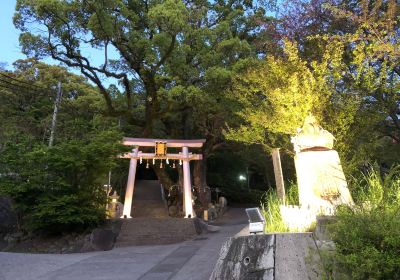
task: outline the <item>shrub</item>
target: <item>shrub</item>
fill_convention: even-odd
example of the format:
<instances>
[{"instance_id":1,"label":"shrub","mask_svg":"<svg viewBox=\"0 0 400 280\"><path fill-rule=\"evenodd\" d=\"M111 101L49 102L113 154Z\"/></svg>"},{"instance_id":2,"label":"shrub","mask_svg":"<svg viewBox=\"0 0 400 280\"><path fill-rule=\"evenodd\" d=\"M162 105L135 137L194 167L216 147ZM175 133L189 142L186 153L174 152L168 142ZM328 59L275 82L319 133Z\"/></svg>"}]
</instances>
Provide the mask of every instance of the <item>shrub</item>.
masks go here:
<instances>
[{"instance_id":1,"label":"shrub","mask_svg":"<svg viewBox=\"0 0 400 280\"><path fill-rule=\"evenodd\" d=\"M0 176L0 192L12 198L15 204L16 209L22 217L24 229L28 231L39 231L55 234L64 232L79 231L95 226L103 221L105 217L105 210L106 197L103 189L104 177L113 164L116 155L122 151L120 144L120 135L112 131L106 131L93 135L87 140L74 140L66 141L52 147L37 145L29 149L27 143L19 144L9 143L5 150L6 155L10 151L10 157L3 155L2 159L7 162L8 173L14 176ZM19 154L24 156L14 157Z\"/></svg>"},{"instance_id":2,"label":"shrub","mask_svg":"<svg viewBox=\"0 0 400 280\"><path fill-rule=\"evenodd\" d=\"M356 196L357 206L351 207L343 206L338 209L335 223L331 225L330 230L332 238L336 245L336 250L333 256L336 268L340 268L340 273L336 272L335 278L342 279L400 279L400 189L399 168L395 167L384 178L376 171L372 171L352 187L358 191Z\"/></svg>"}]
</instances>

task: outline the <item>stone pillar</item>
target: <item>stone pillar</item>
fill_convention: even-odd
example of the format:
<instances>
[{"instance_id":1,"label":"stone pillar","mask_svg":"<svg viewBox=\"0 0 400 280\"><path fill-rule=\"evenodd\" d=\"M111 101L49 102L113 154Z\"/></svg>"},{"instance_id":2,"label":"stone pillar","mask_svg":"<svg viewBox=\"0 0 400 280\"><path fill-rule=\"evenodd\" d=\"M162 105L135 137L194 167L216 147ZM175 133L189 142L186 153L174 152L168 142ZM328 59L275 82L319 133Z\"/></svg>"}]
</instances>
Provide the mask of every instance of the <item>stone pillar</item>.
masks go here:
<instances>
[{"instance_id":1,"label":"stone pillar","mask_svg":"<svg viewBox=\"0 0 400 280\"><path fill-rule=\"evenodd\" d=\"M282 201L286 200L285 199L285 191L283 175L282 170L280 157L279 148L277 148L272 150L272 155L273 163L275 178L276 185L278 198Z\"/></svg>"},{"instance_id":2,"label":"stone pillar","mask_svg":"<svg viewBox=\"0 0 400 280\"><path fill-rule=\"evenodd\" d=\"M347 185L347 182L343 171L338 153L334 150L327 150L323 151L305 151L297 153L295 157L295 165L297 177L299 196L299 202L301 206L308 207L316 209L326 215L332 215L328 212L333 212L336 206L341 204L352 205L353 201Z\"/></svg>"},{"instance_id":3,"label":"stone pillar","mask_svg":"<svg viewBox=\"0 0 400 280\"><path fill-rule=\"evenodd\" d=\"M133 149L133 158L130 159L130 164L128 178L125 196L123 214L121 218L127 217L125 218L131 218L131 210L132 202L134 187L137 164L138 148L139 147L137 147Z\"/></svg>"},{"instance_id":4,"label":"stone pillar","mask_svg":"<svg viewBox=\"0 0 400 280\"><path fill-rule=\"evenodd\" d=\"M183 199L185 215L185 218L194 218L195 215L194 215L192 203L191 179L190 176L190 167L189 154L188 147L183 147L182 150L182 154L184 158L183 161Z\"/></svg>"}]
</instances>

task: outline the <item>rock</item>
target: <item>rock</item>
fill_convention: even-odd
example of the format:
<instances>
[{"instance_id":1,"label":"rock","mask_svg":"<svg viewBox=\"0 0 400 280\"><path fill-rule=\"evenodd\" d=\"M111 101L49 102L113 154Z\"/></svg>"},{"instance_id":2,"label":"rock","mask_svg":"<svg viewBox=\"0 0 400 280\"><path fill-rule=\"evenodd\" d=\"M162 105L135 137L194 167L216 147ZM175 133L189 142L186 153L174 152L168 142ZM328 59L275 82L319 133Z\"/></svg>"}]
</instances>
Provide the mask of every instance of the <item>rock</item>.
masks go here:
<instances>
[{"instance_id":1,"label":"rock","mask_svg":"<svg viewBox=\"0 0 400 280\"><path fill-rule=\"evenodd\" d=\"M255 235L251 236L247 236L231 238L226 241L221 250L219 259L210 278L212 280L226 279L235 280L255 280L259 279L274 280L274 235Z\"/></svg>"},{"instance_id":2,"label":"rock","mask_svg":"<svg viewBox=\"0 0 400 280\"><path fill-rule=\"evenodd\" d=\"M91 238L91 234L87 234L83 239L82 241L82 245L79 251L80 252L89 252L94 250L94 248L92 246Z\"/></svg>"},{"instance_id":3,"label":"rock","mask_svg":"<svg viewBox=\"0 0 400 280\"><path fill-rule=\"evenodd\" d=\"M198 218L193 219L195 228L197 234L199 234L203 233L207 231L207 224L205 222Z\"/></svg>"},{"instance_id":4,"label":"rock","mask_svg":"<svg viewBox=\"0 0 400 280\"><path fill-rule=\"evenodd\" d=\"M92 235L91 233L90 239L92 247L96 250L101 250L105 251L110 250L112 249L115 243L117 235L110 229L102 229L98 228L94 230L93 229Z\"/></svg>"},{"instance_id":5,"label":"rock","mask_svg":"<svg viewBox=\"0 0 400 280\"><path fill-rule=\"evenodd\" d=\"M5 241L8 243L15 243L19 242L24 235L22 232L13 232L15 233L10 233L5 235L4 240Z\"/></svg>"},{"instance_id":6,"label":"rock","mask_svg":"<svg viewBox=\"0 0 400 280\"><path fill-rule=\"evenodd\" d=\"M334 251L336 247L334 242L332 241L320 240L316 240L316 244L318 248L322 251Z\"/></svg>"},{"instance_id":7,"label":"rock","mask_svg":"<svg viewBox=\"0 0 400 280\"><path fill-rule=\"evenodd\" d=\"M211 220L215 220L218 216L218 212L216 208L214 207L216 206L213 206L209 208L208 211L208 219Z\"/></svg>"},{"instance_id":8,"label":"rock","mask_svg":"<svg viewBox=\"0 0 400 280\"><path fill-rule=\"evenodd\" d=\"M202 220L198 218L195 218L194 221L194 223L197 235L198 234L205 233L216 232L220 231L220 227L218 226L209 225L205 222Z\"/></svg>"},{"instance_id":9,"label":"rock","mask_svg":"<svg viewBox=\"0 0 400 280\"><path fill-rule=\"evenodd\" d=\"M16 240L10 235L12 234L6 234L3 239L3 240L8 243L12 243Z\"/></svg>"},{"instance_id":10,"label":"rock","mask_svg":"<svg viewBox=\"0 0 400 280\"><path fill-rule=\"evenodd\" d=\"M16 228L17 224L17 217L15 213L12 209L12 203L10 199L4 197L0 197L0 233L6 233L11 231Z\"/></svg>"},{"instance_id":11,"label":"rock","mask_svg":"<svg viewBox=\"0 0 400 280\"><path fill-rule=\"evenodd\" d=\"M176 215L177 217L178 211L178 210L176 206L172 205L170 206L169 206L168 210L169 216L175 217Z\"/></svg>"}]
</instances>

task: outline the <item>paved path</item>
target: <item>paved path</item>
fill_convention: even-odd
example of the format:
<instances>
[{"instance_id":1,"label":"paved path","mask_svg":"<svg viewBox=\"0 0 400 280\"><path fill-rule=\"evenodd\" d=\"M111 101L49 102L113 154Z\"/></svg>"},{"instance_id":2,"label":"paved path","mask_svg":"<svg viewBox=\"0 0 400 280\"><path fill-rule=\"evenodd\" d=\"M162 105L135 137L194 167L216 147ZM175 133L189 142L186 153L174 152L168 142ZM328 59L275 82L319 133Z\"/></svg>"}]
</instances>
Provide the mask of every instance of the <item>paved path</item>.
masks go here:
<instances>
[{"instance_id":1,"label":"paved path","mask_svg":"<svg viewBox=\"0 0 400 280\"><path fill-rule=\"evenodd\" d=\"M243 231L247 223L244 209L232 208L217 222L221 227L221 232L201 235L193 240L174 245L139 246L120 248L105 252L95 252L91 253L62 255L54 254L36 254L0 253L0 280L72 280L76 279L83 280L98 280L105 279L120 280L124 279L157 280L171 279L176 280L208 280L216 261L221 247L226 238Z\"/></svg>"}]
</instances>

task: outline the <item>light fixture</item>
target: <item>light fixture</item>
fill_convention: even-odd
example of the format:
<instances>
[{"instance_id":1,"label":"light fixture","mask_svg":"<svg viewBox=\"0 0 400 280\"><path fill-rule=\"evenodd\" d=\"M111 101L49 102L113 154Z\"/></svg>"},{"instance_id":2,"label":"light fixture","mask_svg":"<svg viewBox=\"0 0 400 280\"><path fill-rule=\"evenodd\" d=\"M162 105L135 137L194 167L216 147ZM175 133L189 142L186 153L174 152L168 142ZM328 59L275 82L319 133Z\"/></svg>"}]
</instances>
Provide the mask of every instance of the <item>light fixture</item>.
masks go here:
<instances>
[{"instance_id":1,"label":"light fixture","mask_svg":"<svg viewBox=\"0 0 400 280\"><path fill-rule=\"evenodd\" d=\"M239 180L242 181L246 180L246 177L243 175L239 175Z\"/></svg>"}]
</instances>

